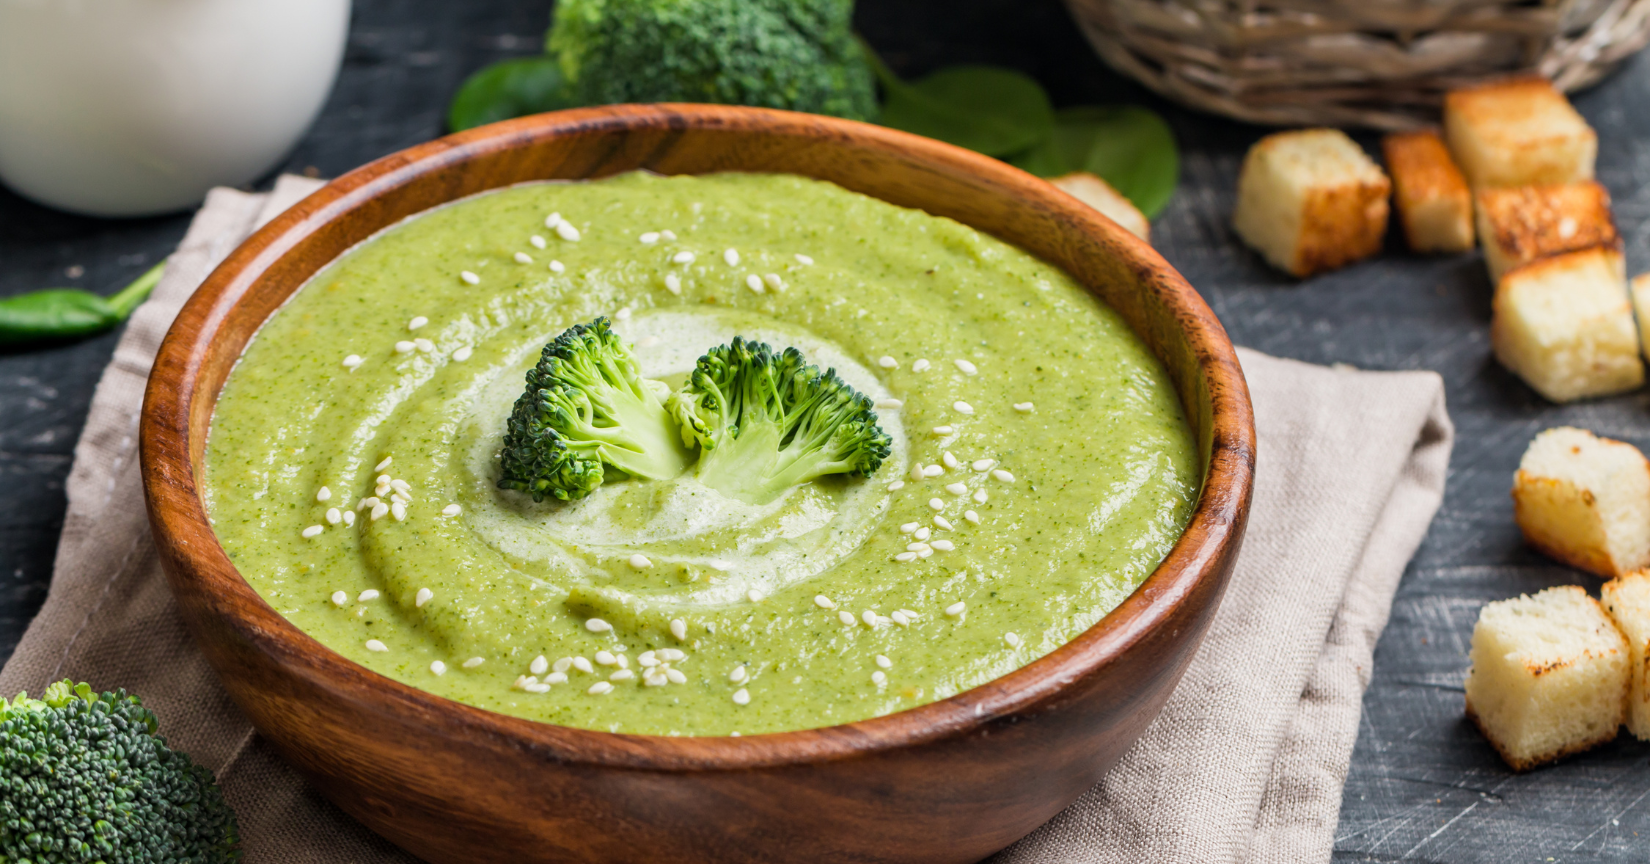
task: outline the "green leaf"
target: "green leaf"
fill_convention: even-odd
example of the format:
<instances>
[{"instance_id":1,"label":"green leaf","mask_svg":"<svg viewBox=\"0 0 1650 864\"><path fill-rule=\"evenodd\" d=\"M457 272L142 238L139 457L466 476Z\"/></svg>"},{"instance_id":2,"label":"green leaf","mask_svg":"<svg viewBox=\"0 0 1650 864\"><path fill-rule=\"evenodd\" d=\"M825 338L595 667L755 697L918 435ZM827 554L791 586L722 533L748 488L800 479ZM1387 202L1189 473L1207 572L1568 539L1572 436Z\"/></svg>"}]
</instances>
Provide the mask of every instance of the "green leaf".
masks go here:
<instances>
[{"instance_id":1,"label":"green leaf","mask_svg":"<svg viewBox=\"0 0 1650 864\"><path fill-rule=\"evenodd\" d=\"M868 48L866 53L886 95L879 121L882 125L933 138L993 156L1004 156L1029 149L1046 140L1053 130L1054 113L1046 93L1034 79L1018 71L982 65L965 65L943 68L914 83L902 82Z\"/></svg>"},{"instance_id":2,"label":"green leaf","mask_svg":"<svg viewBox=\"0 0 1650 864\"><path fill-rule=\"evenodd\" d=\"M448 125L454 132L512 118L577 106L569 93L559 65L553 56L544 55L502 61L483 68L466 79L448 108Z\"/></svg>"},{"instance_id":3,"label":"green leaf","mask_svg":"<svg viewBox=\"0 0 1650 864\"><path fill-rule=\"evenodd\" d=\"M1179 180L1178 148L1170 128L1157 113L1136 105L1074 107L1057 112L1054 132L1044 144L1016 155L1011 162L1026 171L1046 177L1077 171L1087 171L1103 178L1150 218L1155 217L1169 201Z\"/></svg>"}]
</instances>

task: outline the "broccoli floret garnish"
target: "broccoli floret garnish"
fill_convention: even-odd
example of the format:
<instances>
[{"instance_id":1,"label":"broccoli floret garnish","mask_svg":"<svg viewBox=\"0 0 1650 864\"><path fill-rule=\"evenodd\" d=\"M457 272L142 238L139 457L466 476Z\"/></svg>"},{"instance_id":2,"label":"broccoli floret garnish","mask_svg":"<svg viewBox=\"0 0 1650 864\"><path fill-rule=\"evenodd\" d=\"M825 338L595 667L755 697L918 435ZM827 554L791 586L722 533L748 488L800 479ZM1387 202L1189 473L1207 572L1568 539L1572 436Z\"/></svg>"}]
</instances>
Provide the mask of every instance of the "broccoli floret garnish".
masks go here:
<instances>
[{"instance_id":1,"label":"broccoli floret garnish","mask_svg":"<svg viewBox=\"0 0 1650 864\"><path fill-rule=\"evenodd\" d=\"M773 500L789 488L831 473L862 477L872 474L890 453L891 439L878 425L871 400L848 385L832 370L821 371L793 347L777 353L768 345L735 337L731 344L715 348L699 359L685 386L671 397L668 407L680 423L684 442L703 448L696 475L702 483L730 497L757 504Z\"/></svg>"},{"instance_id":2,"label":"broccoli floret garnish","mask_svg":"<svg viewBox=\"0 0 1650 864\"><path fill-rule=\"evenodd\" d=\"M564 501L585 497L603 482L605 464L636 478L661 479L676 477L688 464L674 422L664 406L665 385L644 381L634 355L604 317L587 324L574 325L545 347L537 365L526 376L527 389L517 401L508 422L502 454L502 475L498 487L529 493L536 502L551 496Z\"/></svg>"},{"instance_id":3,"label":"broccoli floret garnish","mask_svg":"<svg viewBox=\"0 0 1650 864\"><path fill-rule=\"evenodd\" d=\"M547 48L557 56L573 97L579 104L702 102L770 107L868 120L877 115L873 73L851 28L853 0L559 0Z\"/></svg>"},{"instance_id":4,"label":"broccoli floret garnish","mask_svg":"<svg viewBox=\"0 0 1650 864\"><path fill-rule=\"evenodd\" d=\"M0 698L0 864L160 864L221 864L240 860L238 825L210 771L165 744L155 715L123 691L95 694L88 685L63 681L50 685L40 701L21 693L11 703Z\"/></svg>"}]
</instances>

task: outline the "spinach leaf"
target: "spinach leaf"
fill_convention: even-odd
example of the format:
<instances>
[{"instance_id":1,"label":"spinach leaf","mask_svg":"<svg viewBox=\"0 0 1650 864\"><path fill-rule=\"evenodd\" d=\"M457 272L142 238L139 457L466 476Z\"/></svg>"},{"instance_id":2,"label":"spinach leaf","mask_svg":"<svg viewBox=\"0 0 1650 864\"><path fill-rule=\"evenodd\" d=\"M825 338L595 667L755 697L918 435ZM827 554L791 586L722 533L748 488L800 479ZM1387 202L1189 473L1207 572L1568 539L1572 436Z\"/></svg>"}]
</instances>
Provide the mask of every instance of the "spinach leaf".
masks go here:
<instances>
[{"instance_id":1,"label":"spinach leaf","mask_svg":"<svg viewBox=\"0 0 1650 864\"><path fill-rule=\"evenodd\" d=\"M569 92L555 57L544 55L501 61L483 68L466 79L449 107L448 125L454 132L507 119L577 106Z\"/></svg>"},{"instance_id":2,"label":"spinach leaf","mask_svg":"<svg viewBox=\"0 0 1650 864\"><path fill-rule=\"evenodd\" d=\"M1169 201L1179 180L1178 150L1173 134L1160 116L1146 108L1128 105L1074 107L1058 111L1052 135L1043 143L1011 158L1011 164L1044 177L1084 170L1100 176L1138 207L1149 218L1155 217Z\"/></svg>"},{"instance_id":3,"label":"spinach leaf","mask_svg":"<svg viewBox=\"0 0 1650 864\"><path fill-rule=\"evenodd\" d=\"M1020 72L991 66L965 65L944 68L912 84L900 80L868 49L867 55L886 95L879 122L885 126L934 138L992 156L1004 156L1031 148L1048 138L1054 126L1054 113L1045 91L1034 79Z\"/></svg>"}]
</instances>

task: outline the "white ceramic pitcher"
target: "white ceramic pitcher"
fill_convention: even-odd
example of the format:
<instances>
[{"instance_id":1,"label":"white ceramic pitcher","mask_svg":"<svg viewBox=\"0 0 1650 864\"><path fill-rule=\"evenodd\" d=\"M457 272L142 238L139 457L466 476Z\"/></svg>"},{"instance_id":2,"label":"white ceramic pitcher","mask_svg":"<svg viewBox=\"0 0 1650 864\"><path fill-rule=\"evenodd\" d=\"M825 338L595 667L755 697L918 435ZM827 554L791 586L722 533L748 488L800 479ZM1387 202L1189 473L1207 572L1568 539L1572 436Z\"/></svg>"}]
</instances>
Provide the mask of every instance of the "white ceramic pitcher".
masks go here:
<instances>
[{"instance_id":1,"label":"white ceramic pitcher","mask_svg":"<svg viewBox=\"0 0 1650 864\"><path fill-rule=\"evenodd\" d=\"M242 185L272 168L293 146L320 110L342 61L351 0L0 0L0 180L26 197L61 209L101 216L134 216L169 212L193 206L215 185Z\"/></svg>"}]
</instances>

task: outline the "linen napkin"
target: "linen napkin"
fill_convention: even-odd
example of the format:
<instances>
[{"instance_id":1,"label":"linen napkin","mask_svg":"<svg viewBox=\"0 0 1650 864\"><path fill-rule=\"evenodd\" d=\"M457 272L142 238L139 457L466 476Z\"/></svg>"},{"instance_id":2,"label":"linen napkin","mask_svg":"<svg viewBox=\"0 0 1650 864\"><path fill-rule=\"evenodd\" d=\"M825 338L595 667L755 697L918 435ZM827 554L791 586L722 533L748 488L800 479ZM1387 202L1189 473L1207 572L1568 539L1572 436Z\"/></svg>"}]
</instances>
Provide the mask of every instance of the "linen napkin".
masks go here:
<instances>
[{"instance_id":1,"label":"linen napkin","mask_svg":"<svg viewBox=\"0 0 1650 864\"><path fill-rule=\"evenodd\" d=\"M1245 351L1241 355L1254 400L1259 446L1256 493L1245 545L1228 592L1203 646L1162 714L1107 778L1056 818L994 859L1011 864L1094 862L1254 862L1327 860L1376 640L1386 620L1397 583L1441 500L1452 436L1439 377L1431 373L1381 373L1319 367ZM247 864L383 864L414 861L324 800L273 752L233 705L185 630L160 568L147 525L137 461L136 427L146 377L165 330L196 286L245 236L317 187L319 182L284 176L268 195L217 189L209 195L151 299L137 310L97 388L68 482L68 509L48 600L0 674L0 694L35 692L64 677L139 693L160 716L165 737L216 773L240 820Z\"/></svg>"}]
</instances>

